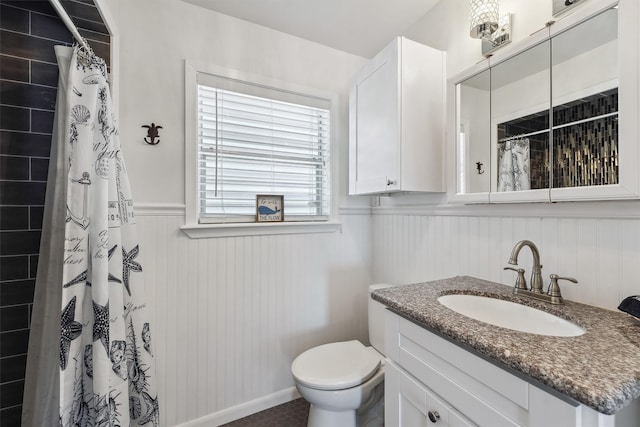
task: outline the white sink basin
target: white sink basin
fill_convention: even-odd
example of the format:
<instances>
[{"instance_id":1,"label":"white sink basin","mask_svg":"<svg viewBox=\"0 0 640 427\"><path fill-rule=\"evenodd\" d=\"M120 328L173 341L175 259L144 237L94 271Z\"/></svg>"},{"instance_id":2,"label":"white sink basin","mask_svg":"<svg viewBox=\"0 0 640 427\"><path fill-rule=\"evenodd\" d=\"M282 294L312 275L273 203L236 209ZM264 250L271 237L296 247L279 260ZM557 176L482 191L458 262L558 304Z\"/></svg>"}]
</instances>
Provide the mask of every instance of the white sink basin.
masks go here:
<instances>
[{"instance_id":1,"label":"white sink basin","mask_svg":"<svg viewBox=\"0 0 640 427\"><path fill-rule=\"evenodd\" d=\"M468 317L497 326L517 331L549 336L566 337L579 336L585 333L585 329L571 322L549 313L513 302L488 297L473 295L453 294L439 297L438 301L448 308Z\"/></svg>"}]
</instances>

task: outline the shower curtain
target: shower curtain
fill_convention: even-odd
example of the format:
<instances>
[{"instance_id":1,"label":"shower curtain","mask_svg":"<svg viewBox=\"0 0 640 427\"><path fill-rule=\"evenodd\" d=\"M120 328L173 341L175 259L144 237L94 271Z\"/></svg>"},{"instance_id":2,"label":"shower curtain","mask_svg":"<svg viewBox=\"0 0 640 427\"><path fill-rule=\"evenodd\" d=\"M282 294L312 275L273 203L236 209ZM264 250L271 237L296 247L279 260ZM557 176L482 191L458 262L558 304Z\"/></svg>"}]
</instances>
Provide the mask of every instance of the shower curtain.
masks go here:
<instances>
[{"instance_id":1,"label":"shower curtain","mask_svg":"<svg viewBox=\"0 0 640 427\"><path fill-rule=\"evenodd\" d=\"M498 191L518 191L530 189L530 171L529 138L520 138L506 141L498 149Z\"/></svg>"},{"instance_id":2,"label":"shower curtain","mask_svg":"<svg viewBox=\"0 0 640 427\"><path fill-rule=\"evenodd\" d=\"M60 75L41 244L28 354L22 421L22 426L159 426L159 409L155 383L154 349L151 334L153 327L149 320L149 309L145 301L143 266L136 234L131 193L119 142L104 61L81 49L57 46L56 50Z\"/></svg>"}]
</instances>

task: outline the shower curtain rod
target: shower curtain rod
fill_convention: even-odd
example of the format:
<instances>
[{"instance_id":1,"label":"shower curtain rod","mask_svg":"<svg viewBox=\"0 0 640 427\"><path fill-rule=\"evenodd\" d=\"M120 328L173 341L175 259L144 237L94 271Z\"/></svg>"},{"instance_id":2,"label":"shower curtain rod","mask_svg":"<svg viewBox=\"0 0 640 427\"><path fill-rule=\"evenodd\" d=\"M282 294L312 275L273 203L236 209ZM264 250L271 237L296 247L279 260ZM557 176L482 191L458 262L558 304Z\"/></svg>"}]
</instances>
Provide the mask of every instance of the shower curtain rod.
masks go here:
<instances>
[{"instance_id":1,"label":"shower curtain rod","mask_svg":"<svg viewBox=\"0 0 640 427\"><path fill-rule=\"evenodd\" d=\"M503 143L509 141L528 137L549 132L549 129L543 129L545 130L536 131L517 135L498 139L498 143Z\"/></svg>"},{"instance_id":2,"label":"shower curtain rod","mask_svg":"<svg viewBox=\"0 0 640 427\"><path fill-rule=\"evenodd\" d=\"M62 5L59 0L49 0L49 1L56 11L62 20L73 36L78 42L86 51L91 52L91 49L86 41L80 34L77 28L66 11Z\"/></svg>"},{"instance_id":3,"label":"shower curtain rod","mask_svg":"<svg viewBox=\"0 0 640 427\"><path fill-rule=\"evenodd\" d=\"M553 130L561 129L567 127L589 122L594 122L594 121L611 117L617 116L619 115L618 110L610 113L605 113L597 116L591 117L584 119L578 120L560 125L553 126ZM506 137L504 138L498 139L498 143L502 143L508 141L527 137L550 132L549 129L543 129L543 130Z\"/></svg>"}]
</instances>

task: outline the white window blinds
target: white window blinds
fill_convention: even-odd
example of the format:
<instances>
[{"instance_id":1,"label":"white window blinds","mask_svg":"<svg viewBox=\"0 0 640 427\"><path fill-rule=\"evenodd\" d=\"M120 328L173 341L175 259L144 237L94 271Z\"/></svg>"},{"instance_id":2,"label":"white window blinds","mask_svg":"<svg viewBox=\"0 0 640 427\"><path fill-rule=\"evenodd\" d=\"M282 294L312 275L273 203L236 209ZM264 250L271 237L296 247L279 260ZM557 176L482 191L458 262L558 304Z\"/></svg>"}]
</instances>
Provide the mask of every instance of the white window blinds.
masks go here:
<instances>
[{"instance_id":1,"label":"white window blinds","mask_svg":"<svg viewBox=\"0 0 640 427\"><path fill-rule=\"evenodd\" d=\"M328 220L330 205L329 157L330 135L330 122L329 101L205 74L198 74L198 190L200 223L255 221L256 194L275 194L284 196L284 216L286 221Z\"/></svg>"}]
</instances>

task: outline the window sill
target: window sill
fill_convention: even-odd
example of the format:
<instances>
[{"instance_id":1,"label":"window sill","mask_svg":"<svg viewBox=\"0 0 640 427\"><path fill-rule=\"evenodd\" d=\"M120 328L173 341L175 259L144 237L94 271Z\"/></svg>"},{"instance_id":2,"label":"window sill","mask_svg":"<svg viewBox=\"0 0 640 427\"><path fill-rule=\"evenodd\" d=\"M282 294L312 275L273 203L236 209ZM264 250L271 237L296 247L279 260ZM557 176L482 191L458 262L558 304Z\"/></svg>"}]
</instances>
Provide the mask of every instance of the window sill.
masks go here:
<instances>
[{"instance_id":1,"label":"window sill","mask_svg":"<svg viewBox=\"0 0 640 427\"><path fill-rule=\"evenodd\" d=\"M342 230L342 225L340 222L330 221L323 221L321 222L289 222L267 223L243 223L221 224L188 224L181 227L181 230L192 239L204 238L233 237L264 235L298 234L319 233L330 233Z\"/></svg>"}]
</instances>

